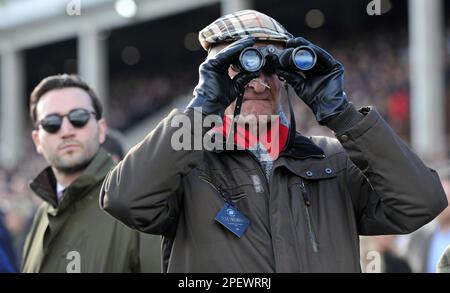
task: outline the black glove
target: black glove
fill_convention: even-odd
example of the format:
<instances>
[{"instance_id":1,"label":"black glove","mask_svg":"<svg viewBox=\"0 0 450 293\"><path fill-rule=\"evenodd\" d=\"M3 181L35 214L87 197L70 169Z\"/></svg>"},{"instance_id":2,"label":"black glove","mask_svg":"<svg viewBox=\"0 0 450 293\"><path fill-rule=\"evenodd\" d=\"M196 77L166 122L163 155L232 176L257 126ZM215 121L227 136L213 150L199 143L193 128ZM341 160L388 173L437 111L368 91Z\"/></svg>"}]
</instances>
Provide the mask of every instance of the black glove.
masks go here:
<instances>
[{"instance_id":1,"label":"black glove","mask_svg":"<svg viewBox=\"0 0 450 293\"><path fill-rule=\"evenodd\" d=\"M194 97L189 104L187 108L201 107L203 114L216 114L223 118L225 109L240 95L244 93L246 84L260 74L258 73L251 73L239 72L232 80L228 74L228 70L231 63L237 59L239 54L244 48L252 46L255 42L253 38L247 38L236 41L223 49L213 57L206 60L199 66L199 82L193 91Z\"/></svg>"},{"instance_id":2,"label":"black glove","mask_svg":"<svg viewBox=\"0 0 450 293\"><path fill-rule=\"evenodd\" d=\"M317 56L317 60L315 66L309 71L303 72L305 77L286 68L281 68L277 70L277 74L288 82L294 89L297 94L312 110L318 122L322 125L327 124L330 118L340 114L348 107L349 103L343 88L343 80L344 70L343 66L326 51L303 38L299 37L287 41L286 48L294 48L303 45L308 46L314 50Z\"/></svg>"}]
</instances>

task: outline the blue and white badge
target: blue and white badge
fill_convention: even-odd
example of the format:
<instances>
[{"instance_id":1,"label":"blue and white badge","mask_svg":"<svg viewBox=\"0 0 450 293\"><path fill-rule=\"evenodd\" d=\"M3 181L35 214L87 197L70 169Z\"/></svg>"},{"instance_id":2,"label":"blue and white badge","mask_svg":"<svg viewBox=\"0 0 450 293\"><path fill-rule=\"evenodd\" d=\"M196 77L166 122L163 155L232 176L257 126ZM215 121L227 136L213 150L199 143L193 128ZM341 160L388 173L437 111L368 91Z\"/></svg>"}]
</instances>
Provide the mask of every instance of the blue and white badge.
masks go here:
<instances>
[{"instance_id":1,"label":"blue and white badge","mask_svg":"<svg viewBox=\"0 0 450 293\"><path fill-rule=\"evenodd\" d=\"M234 234L240 238L246 231L250 224L250 220L245 216L238 211L234 206L227 202L226 202L223 208L216 214L215 220L217 221Z\"/></svg>"}]
</instances>

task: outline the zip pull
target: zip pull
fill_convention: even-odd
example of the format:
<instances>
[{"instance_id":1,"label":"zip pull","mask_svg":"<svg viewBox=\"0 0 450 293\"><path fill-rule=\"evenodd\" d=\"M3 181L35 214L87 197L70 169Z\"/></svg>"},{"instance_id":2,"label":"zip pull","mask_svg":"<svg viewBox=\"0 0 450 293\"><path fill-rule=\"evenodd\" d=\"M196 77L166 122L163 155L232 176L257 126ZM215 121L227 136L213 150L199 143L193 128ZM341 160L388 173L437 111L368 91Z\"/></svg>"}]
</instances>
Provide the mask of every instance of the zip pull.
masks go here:
<instances>
[{"instance_id":1,"label":"zip pull","mask_svg":"<svg viewBox=\"0 0 450 293\"><path fill-rule=\"evenodd\" d=\"M300 186L302 193L302 197L303 195L304 202L307 207L310 207L311 203L310 198L310 196L307 190L306 189L305 185L303 181L304 180L302 180L299 186Z\"/></svg>"}]
</instances>

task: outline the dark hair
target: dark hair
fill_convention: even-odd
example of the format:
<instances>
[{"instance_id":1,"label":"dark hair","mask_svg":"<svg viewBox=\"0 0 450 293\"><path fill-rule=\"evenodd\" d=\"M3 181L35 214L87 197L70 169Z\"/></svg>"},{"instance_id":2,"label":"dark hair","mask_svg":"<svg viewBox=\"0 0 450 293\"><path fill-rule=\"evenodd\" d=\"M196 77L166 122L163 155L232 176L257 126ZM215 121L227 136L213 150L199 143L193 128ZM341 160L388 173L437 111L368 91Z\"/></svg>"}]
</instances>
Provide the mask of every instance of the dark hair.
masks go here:
<instances>
[{"instance_id":1,"label":"dark hair","mask_svg":"<svg viewBox=\"0 0 450 293\"><path fill-rule=\"evenodd\" d=\"M55 75L44 78L34 89L31 94L30 99L30 116L34 126L37 121L37 117L36 108L38 103L42 96L51 91L56 89L60 89L72 87L76 87L81 89L87 92L90 97L97 119L100 119L102 116L102 107L101 103L99 99L95 93L88 84L83 81L79 76L75 75L63 74L58 74L60 75Z\"/></svg>"}]
</instances>

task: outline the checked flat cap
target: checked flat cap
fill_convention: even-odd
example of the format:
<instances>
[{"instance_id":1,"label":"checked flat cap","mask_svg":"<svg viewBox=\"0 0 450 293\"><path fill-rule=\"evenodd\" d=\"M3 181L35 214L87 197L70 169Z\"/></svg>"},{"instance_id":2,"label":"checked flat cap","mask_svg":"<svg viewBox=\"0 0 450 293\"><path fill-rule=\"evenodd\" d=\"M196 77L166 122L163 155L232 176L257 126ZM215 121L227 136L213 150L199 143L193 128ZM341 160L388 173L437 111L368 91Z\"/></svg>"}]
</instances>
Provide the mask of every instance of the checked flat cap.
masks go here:
<instances>
[{"instance_id":1,"label":"checked flat cap","mask_svg":"<svg viewBox=\"0 0 450 293\"><path fill-rule=\"evenodd\" d=\"M230 42L238 40L248 36L252 36L258 41L265 41L286 42L288 39L293 37L283 26L274 19L264 14L254 10L243 10L237 12L225 15L216 20L199 32L199 40L203 48L204 48L207 52L212 45L226 42Z\"/></svg>"}]
</instances>

